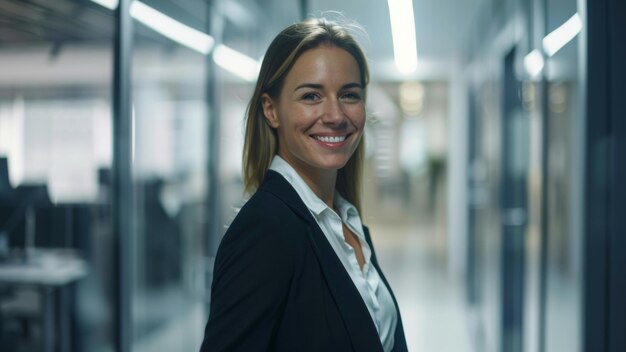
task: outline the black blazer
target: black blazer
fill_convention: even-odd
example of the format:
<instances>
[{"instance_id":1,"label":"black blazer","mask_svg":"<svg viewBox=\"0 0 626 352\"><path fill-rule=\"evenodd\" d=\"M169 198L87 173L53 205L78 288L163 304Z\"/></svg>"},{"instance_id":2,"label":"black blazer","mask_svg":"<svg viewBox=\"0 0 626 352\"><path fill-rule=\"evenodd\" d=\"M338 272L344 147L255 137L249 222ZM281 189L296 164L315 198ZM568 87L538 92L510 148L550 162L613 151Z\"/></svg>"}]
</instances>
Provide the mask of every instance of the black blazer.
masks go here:
<instances>
[{"instance_id":1,"label":"black blazer","mask_svg":"<svg viewBox=\"0 0 626 352\"><path fill-rule=\"evenodd\" d=\"M317 223L295 190L280 174L270 170L260 188L241 209L224 236L217 253L211 292L210 312L201 352L216 351L383 351L378 333L366 306L353 282ZM392 294L398 318L393 351L408 351L396 299ZM378 265L368 230L364 228L366 239L372 250L371 262L380 274L382 280L391 292L389 285Z\"/></svg>"}]
</instances>

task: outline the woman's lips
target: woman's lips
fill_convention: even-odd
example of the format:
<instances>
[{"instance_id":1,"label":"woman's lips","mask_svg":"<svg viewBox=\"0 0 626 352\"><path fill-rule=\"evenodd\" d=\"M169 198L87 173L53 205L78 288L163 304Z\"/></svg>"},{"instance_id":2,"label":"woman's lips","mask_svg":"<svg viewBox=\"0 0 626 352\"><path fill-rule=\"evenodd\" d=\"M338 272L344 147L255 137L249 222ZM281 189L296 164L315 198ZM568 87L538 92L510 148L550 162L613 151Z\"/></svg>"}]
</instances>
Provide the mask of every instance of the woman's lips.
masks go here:
<instances>
[{"instance_id":1,"label":"woman's lips","mask_svg":"<svg viewBox=\"0 0 626 352\"><path fill-rule=\"evenodd\" d=\"M347 135L346 133L346 135L334 136L314 136L314 138L322 142L331 143L337 143L342 142L346 139Z\"/></svg>"},{"instance_id":2,"label":"woman's lips","mask_svg":"<svg viewBox=\"0 0 626 352\"><path fill-rule=\"evenodd\" d=\"M330 149L337 149L343 147L349 141L349 137L353 134L348 132L347 134L337 135L311 135L312 139L320 145Z\"/></svg>"}]
</instances>

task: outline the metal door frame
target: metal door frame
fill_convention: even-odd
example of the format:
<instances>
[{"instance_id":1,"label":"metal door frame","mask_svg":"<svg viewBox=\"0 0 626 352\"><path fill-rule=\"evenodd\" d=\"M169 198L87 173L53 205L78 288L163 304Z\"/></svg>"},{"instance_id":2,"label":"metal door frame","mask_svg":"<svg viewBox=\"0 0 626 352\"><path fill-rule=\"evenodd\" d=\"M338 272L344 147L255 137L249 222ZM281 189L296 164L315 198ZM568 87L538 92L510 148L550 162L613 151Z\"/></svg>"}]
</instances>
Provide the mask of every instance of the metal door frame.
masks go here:
<instances>
[{"instance_id":1,"label":"metal door frame","mask_svg":"<svg viewBox=\"0 0 626 352\"><path fill-rule=\"evenodd\" d=\"M624 153L626 149L626 100L623 95L626 90L626 49L623 44L626 37L626 26L623 20L626 16L626 3L621 0L586 0L585 32L587 65L586 86L587 105L586 110L585 160L584 253L585 257L584 272L584 351L614 352L626 350L626 302L623 298L626 294L626 236L624 216L626 212L626 169Z\"/></svg>"}]
</instances>

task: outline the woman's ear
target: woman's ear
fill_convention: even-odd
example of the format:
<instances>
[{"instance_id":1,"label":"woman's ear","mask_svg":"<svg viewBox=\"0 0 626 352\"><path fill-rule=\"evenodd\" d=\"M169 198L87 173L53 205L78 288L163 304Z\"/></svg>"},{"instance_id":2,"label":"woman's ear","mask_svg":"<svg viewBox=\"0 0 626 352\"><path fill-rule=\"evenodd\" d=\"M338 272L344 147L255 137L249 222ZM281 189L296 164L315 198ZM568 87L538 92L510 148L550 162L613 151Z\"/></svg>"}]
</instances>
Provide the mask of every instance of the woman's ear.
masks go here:
<instances>
[{"instance_id":1,"label":"woman's ear","mask_svg":"<svg viewBox=\"0 0 626 352\"><path fill-rule=\"evenodd\" d=\"M273 99L267 93L263 93L261 97L263 112L265 118L269 126L273 128L279 128L279 122L277 113L276 109L276 105Z\"/></svg>"}]
</instances>

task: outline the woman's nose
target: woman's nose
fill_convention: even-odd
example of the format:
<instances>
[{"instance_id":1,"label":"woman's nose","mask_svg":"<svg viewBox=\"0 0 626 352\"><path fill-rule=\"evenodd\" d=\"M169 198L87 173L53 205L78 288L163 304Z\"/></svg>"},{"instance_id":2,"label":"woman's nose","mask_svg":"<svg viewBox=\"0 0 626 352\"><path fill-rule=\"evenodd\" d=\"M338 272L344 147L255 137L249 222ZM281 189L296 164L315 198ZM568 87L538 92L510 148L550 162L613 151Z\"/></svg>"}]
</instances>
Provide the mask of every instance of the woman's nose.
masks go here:
<instances>
[{"instance_id":1,"label":"woman's nose","mask_svg":"<svg viewBox=\"0 0 626 352\"><path fill-rule=\"evenodd\" d=\"M339 100L335 98L336 99L331 99L327 100L324 108L324 112L322 120L325 124L338 125L345 122L345 115Z\"/></svg>"}]
</instances>

